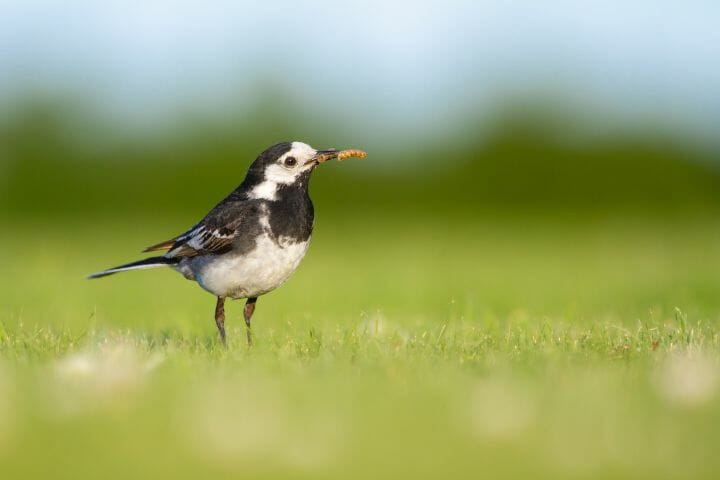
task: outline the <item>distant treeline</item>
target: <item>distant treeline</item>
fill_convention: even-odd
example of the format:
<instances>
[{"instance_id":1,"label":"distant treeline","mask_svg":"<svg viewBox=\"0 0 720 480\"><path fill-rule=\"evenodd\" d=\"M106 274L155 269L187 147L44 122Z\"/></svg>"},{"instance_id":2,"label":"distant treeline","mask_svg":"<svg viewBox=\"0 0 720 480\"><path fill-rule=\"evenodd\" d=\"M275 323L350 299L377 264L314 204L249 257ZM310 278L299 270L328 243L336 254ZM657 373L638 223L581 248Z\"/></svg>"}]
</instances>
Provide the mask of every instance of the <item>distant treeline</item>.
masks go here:
<instances>
[{"instance_id":1,"label":"distant treeline","mask_svg":"<svg viewBox=\"0 0 720 480\"><path fill-rule=\"evenodd\" d=\"M632 133L610 137L567 138L561 123L535 109L530 116L516 108L476 125L472 121L462 124L462 134L446 140L418 138L401 149L375 149L363 165L348 163L325 170L312 181L313 196L326 212L405 212L455 215L471 212L530 214L541 212L621 212L629 210L652 212L714 210L720 208L720 160L715 152L659 134ZM241 181L248 163L265 147L278 139L317 138L322 134L311 127L295 128L294 119L271 108L259 109L251 115L211 124L181 118L173 129L141 138L105 135L80 113L67 105L30 104L0 121L0 213L7 215L66 216L112 212L116 214L200 214ZM384 163L397 164L393 169L379 166ZM323 131L322 139L332 135ZM346 132L337 137L349 138Z\"/></svg>"}]
</instances>

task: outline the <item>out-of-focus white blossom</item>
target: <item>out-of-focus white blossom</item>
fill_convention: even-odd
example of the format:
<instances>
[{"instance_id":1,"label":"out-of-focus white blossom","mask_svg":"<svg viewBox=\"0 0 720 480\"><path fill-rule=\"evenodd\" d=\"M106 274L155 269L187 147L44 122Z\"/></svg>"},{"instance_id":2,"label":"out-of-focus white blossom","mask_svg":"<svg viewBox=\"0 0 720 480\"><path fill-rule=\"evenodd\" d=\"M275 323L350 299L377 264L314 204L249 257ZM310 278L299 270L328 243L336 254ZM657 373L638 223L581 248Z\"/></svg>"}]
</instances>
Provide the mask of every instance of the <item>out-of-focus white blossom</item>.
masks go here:
<instances>
[{"instance_id":1,"label":"out-of-focus white blossom","mask_svg":"<svg viewBox=\"0 0 720 480\"><path fill-rule=\"evenodd\" d=\"M661 369L657 383L659 390L664 397L673 403L681 406L690 407L700 406L708 403L717 395L720 385L720 363L704 355L678 354L669 357Z\"/></svg>"},{"instance_id":2,"label":"out-of-focus white blossom","mask_svg":"<svg viewBox=\"0 0 720 480\"><path fill-rule=\"evenodd\" d=\"M102 344L96 348L92 348L71 354L57 361L53 368L52 405L62 414L76 414L117 403L131 395L144 383L148 376L165 358L160 354L142 355L135 346L128 342Z\"/></svg>"},{"instance_id":3,"label":"out-of-focus white blossom","mask_svg":"<svg viewBox=\"0 0 720 480\"><path fill-rule=\"evenodd\" d=\"M526 429L530 427L536 415L535 406L530 400L531 396L519 385L515 383L494 379L480 382L475 388L471 397L471 424L476 435L483 438L496 440L512 438L523 433Z\"/></svg>"}]
</instances>

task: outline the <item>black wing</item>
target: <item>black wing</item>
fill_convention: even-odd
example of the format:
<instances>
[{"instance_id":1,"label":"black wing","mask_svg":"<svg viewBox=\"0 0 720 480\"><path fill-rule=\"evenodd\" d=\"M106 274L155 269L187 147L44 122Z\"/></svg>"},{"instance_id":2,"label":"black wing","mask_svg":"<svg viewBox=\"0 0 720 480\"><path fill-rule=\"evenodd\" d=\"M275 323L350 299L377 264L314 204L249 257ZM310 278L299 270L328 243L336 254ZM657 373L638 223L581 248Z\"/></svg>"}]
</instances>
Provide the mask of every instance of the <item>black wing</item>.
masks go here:
<instances>
[{"instance_id":1,"label":"black wing","mask_svg":"<svg viewBox=\"0 0 720 480\"><path fill-rule=\"evenodd\" d=\"M169 258L190 257L201 255L219 255L230 251L238 237L243 234L251 219L257 217L260 207L256 201L242 200L232 200L228 199L217 206L207 214L205 218L185 233L170 241L161 243L156 246L170 249L165 256Z\"/></svg>"}]
</instances>

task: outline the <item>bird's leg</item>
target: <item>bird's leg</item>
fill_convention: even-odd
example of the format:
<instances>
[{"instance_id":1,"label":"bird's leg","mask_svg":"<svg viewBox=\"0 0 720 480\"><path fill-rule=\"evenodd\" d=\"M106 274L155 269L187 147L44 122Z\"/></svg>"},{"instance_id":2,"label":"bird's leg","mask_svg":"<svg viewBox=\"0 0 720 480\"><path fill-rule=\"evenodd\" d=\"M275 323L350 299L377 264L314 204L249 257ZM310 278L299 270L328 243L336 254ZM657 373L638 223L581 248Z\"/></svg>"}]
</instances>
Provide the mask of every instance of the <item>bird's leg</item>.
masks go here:
<instances>
[{"instance_id":1,"label":"bird's leg","mask_svg":"<svg viewBox=\"0 0 720 480\"><path fill-rule=\"evenodd\" d=\"M251 327L251 318L254 312L257 299L256 297L248 298L243 310L247 331L247 338L248 346L250 347L253 345Z\"/></svg>"},{"instance_id":2,"label":"bird's leg","mask_svg":"<svg viewBox=\"0 0 720 480\"><path fill-rule=\"evenodd\" d=\"M226 337L224 325L225 317L224 308L224 304L225 298L218 296L215 311L215 320L219 333L222 344L226 346Z\"/></svg>"}]
</instances>

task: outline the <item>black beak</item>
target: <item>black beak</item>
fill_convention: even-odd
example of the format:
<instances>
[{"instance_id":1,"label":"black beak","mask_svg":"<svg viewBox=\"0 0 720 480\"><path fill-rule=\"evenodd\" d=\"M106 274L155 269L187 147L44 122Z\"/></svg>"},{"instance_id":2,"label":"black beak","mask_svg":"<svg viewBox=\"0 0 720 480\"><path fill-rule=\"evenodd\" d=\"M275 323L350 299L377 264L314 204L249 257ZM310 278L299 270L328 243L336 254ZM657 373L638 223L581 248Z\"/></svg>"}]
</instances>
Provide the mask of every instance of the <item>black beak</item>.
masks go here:
<instances>
[{"instance_id":1,"label":"black beak","mask_svg":"<svg viewBox=\"0 0 720 480\"><path fill-rule=\"evenodd\" d=\"M313 158L306 162L306 165L313 164L317 165L336 158L339 152L336 149L332 148L327 150L319 150Z\"/></svg>"}]
</instances>

